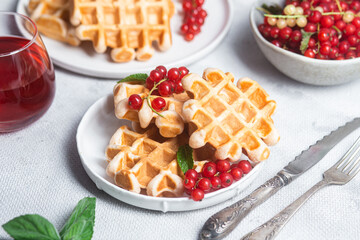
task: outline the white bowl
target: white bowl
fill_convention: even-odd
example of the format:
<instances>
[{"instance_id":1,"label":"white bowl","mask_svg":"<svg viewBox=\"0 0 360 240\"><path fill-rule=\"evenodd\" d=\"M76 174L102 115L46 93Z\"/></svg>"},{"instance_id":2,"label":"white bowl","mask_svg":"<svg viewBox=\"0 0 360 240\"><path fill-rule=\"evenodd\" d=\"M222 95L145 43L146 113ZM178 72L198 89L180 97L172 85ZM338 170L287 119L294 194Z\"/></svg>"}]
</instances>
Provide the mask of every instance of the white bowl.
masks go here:
<instances>
[{"instance_id":1,"label":"white bowl","mask_svg":"<svg viewBox=\"0 0 360 240\"><path fill-rule=\"evenodd\" d=\"M225 201L237 195L243 190L247 188L252 181L256 178L266 162L261 162L255 165L251 172L250 172L241 179L230 186L211 193L206 194L203 200L199 202L195 202L188 197L170 198L146 196L125 190L115 185L113 180L106 173L105 149L108 144L111 137L118 128L123 125L130 125L130 121L117 119L114 114L113 96L109 95L100 99L90 107L83 117L78 128L76 137L78 150L82 164L86 172L99 189L120 200L131 205L152 210L156 210L165 212L170 211L186 211L208 207Z\"/></svg>"},{"instance_id":2,"label":"white bowl","mask_svg":"<svg viewBox=\"0 0 360 240\"><path fill-rule=\"evenodd\" d=\"M318 85L333 85L340 84L355 80L360 78L360 58L344 60L326 60L312 59L277 47L263 37L258 30L258 25L262 23L264 18L262 13L259 10L255 9L265 3L269 5L274 3L284 7L285 1L283 0L273 0L270 2L267 0L258 0L251 9L250 14L250 22L253 35L259 47L267 59L280 71L292 79L309 84Z\"/></svg>"}]
</instances>

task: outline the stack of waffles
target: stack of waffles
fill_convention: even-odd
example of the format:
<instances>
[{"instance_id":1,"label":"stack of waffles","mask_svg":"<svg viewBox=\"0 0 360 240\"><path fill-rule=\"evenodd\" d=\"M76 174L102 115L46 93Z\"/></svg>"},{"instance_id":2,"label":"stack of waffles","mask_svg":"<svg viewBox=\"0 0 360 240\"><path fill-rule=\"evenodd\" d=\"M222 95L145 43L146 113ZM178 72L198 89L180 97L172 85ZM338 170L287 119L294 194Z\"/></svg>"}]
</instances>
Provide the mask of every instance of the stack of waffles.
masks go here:
<instances>
[{"instance_id":1,"label":"stack of waffles","mask_svg":"<svg viewBox=\"0 0 360 240\"><path fill-rule=\"evenodd\" d=\"M120 119L126 119L133 122L133 131L124 126L118 129L111 139L106 151L106 155L108 163L107 174L114 179L115 184L127 190L152 196L173 197L183 195L184 189L182 184L184 175L179 168L176 158L176 153L180 146L188 144L194 151L195 166L199 172L205 163L217 159L228 159L232 161L238 161L243 153L254 162L262 161L268 158L270 153L269 146L276 144L280 138L272 119L276 104L258 83L248 78L241 78L235 85L233 73L225 73L218 69L209 68L204 71L202 78L199 74L188 74L181 80L186 93L165 98L166 106L162 112L163 118L152 111L148 102L144 100L140 110L129 109L128 100L132 94L138 94L143 98L147 97L149 92L143 85L134 83L118 83L114 89L115 115Z\"/></svg>"},{"instance_id":2,"label":"stack of waffles","mask_svg":"<svg viewBox=\"0 0 360 240\"><path fill-rule=\"evenodd\" d=\"M81 41L91 41L96 52L103 53L110 47L111 59L116 62L128 62L135 59L141 61L148 61L154 54L153 42L157 44L157 48L162 52L170 48L172 44L172 38L170 26L170 20L174 13L174 6L171 0L60 0L29 0L28 9L30 16L36 23L41 33L49 37L75 46L79 45Z\"/></svg>"}]
</instances>

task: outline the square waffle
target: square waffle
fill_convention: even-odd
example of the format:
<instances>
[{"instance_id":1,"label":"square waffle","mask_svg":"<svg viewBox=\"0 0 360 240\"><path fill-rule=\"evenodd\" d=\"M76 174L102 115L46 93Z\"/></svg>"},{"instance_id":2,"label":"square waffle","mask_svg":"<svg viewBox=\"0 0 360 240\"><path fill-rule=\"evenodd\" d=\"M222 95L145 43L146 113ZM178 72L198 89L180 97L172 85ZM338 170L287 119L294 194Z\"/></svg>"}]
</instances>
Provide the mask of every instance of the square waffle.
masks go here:
<instances>
[{"instance_id":1,"label":"square waffle","mask_svg":"<svg viewBox=\"0 0 360 240\"><path fill-rule=\"evenodd\" d=\"M75 28L71 26L69 20L70 0L30 0L28 6L28 10L30 14L30 18L36 22L39 32L43 34L48 37L67 43L74 46L78 46L80 44L80 40L75 36Z\"/></svg>"},{"instance_id":2,"label":"square waffle","mask_svg":"<svg viewBox=\"0 0 360 240\"><path fill-rule=\"evenodd\" d=\"M130 120L134 122L139 122L141 127L144 128L148 127L150 123L155 122L155 125L160 129L160 134L164 137L174 137L180 134L184 131L184 121L181 115L184 101L189 99L186 93L180 94L174 94L170 97L162 97L166 101L166 105L164 109L161 113L164 117L164 118L154 113L145 100L144 100L140 110L129 109L128 102L129 97L133 94L139 94L143 98L149 95L149 91L143 84L123 83L118 83L114 88L113 95L114 93L114 98L115 114L117 118Z\"/></svg>"},{"instance_id":3,"label":"square waffle","mask_svg":"<svg viewBox=\"0 0 360 240\"><path fill-rule=\"evenodd\" d=\"M152 57L154 50L152 46L153 42L156 42L160 51L164 51L170 48L172 44L170 25L170 20L174 13L174 6L171 0L77 0L73 0L73 10L71 16L71 22L74 26L78 26L76 29L76 35L82 40L92 40L95 51L102 53L106 51L107 47L112 48L111 53L111 58L117 62L127 62L136 59L140 61L147 61Z\"/></svg>"},{"instance_id":4,"label":"square waffle","mask_svg":"<svg viewBox=\"0 0 360 240\"><path fill-rule=\"evenodd\" d=\"M233 161L240 159L243 150L251 160L256 162L264 160L269 157L270 152L267 146L275 144L279 141L279 135L274 126L271 116L275 109L276 105L275 101L269 99L268 95L261 86L251 79L247 78L239 80L237 86L233 83L235 77L230 73L224 73L217 69L213 69L209 68L204 71L203 77L196 74L190 74L184 77L182 81L184 89L193 95L193 99L186 101L183 106L183 116L186 121L194 123L197 128L190 136L189 144L193 148L199 148L203 146L207 143L211 144L216 149L215 156L219 159L224 159L228 158Z\"/></svg>"}]
</instances>

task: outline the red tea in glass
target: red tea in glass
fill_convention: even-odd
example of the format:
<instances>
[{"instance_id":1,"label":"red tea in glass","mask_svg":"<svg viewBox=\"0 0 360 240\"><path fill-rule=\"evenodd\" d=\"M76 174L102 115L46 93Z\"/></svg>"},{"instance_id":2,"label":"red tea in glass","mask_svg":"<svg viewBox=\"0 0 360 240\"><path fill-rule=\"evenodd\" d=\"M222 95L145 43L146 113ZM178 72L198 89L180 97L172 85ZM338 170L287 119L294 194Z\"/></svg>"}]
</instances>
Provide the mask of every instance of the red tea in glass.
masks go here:
<instances>
[{"instance_id":1,"label":"red tea in glass","mask_svg":"<svg viewBox=\"0 0 360 240\"><path fill-rule=\"evenodd\" d=\"M53 100L55 91L55 78L53 66L42 41L37 31L35 24L28 18L22 15L14 13L0 13L0 132L11 132L22 128L30 124L40 118L47 110L50 106Z\"/></svg>"}]
</instances>

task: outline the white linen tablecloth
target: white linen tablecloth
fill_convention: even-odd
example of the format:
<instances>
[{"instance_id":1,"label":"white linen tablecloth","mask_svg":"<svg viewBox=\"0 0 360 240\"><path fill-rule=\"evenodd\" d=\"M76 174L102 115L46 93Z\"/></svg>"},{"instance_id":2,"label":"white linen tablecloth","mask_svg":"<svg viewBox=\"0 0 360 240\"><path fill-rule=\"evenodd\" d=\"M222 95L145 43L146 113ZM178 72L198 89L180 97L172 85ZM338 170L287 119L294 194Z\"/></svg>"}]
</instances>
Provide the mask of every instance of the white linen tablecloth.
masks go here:
<instances>
[{"instance_id":1,"label":"white linen tablecloth","mask_svg":"<svg viewBox=\"0 0 360 240\"><path fill-rule=\"evenodd\" d=\"M190 66L190 71L200 73L207 67L214 67L233 72L236 77L248 76L259 82L278 104L277 111L274 117L275 124L281 135L281 141L271 149L271 154L264 169L256 180L240 195L223 203L205 209L187 212L173 213L164 213L146 210L125 204L99 190L86 174L80 162L76 146L75 135L77 127L84 113L96 100L110 93L115 83L113 80L105 80L78 75L56 67L56 97L49 111L37 122L23 130L8 134L0 134L0 225L17 216L30 213L40 214L55 224L56 229L60 229L79 200L87 196L97 197L95 230L93 239L196 239L201 228L208 217L225 207L241 199L274 175L303 150L334 129L355 117L360 117L360 80L343 85L330 87L318 87L295 82L279 72L265 58L256 45L249 28L248 15L252 1L233 0L235 15L229 34L217 49L202 60ZM360 175L345 186L333 186L325 188L312 197L299 211L278 236L278 240L329 240L360 240ZM276 214L321 179L322 172L336 162L360 133L358 130L338 145L318 164L302 176L252 212L226 239L238 239ZM15 11L16 0L1 0L0 10ZM0 227L0 239L10 239L5 231Z\"/></svg>"}]
</instances>

